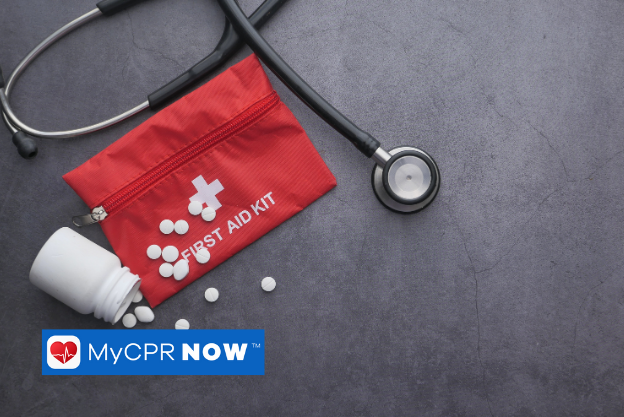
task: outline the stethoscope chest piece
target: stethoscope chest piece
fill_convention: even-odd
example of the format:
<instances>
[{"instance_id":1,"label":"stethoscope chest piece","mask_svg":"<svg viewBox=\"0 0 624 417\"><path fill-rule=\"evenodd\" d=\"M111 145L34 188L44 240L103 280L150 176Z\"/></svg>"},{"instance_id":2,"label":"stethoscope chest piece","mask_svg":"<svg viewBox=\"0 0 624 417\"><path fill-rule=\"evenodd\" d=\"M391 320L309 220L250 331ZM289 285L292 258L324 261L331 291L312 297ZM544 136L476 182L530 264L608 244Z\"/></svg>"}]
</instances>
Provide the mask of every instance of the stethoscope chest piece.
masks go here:
<instances>
[{"instance_id":1,"label":"stethoscope chest piece","mask_svg":"<svg viewBox=\"0 0 624 417\"><path fill-rule=\"evenodd\" d=\"M403 213L412 213L422 210L434 200L439 190L440 174L436 163L427 153L415 147L403 146L391 150L387 153L390 157L385 163L383 167L378 164L374 167L372 175L372 183L375 194L383 205L392 210Z\"/></svg>"}]
</instances>

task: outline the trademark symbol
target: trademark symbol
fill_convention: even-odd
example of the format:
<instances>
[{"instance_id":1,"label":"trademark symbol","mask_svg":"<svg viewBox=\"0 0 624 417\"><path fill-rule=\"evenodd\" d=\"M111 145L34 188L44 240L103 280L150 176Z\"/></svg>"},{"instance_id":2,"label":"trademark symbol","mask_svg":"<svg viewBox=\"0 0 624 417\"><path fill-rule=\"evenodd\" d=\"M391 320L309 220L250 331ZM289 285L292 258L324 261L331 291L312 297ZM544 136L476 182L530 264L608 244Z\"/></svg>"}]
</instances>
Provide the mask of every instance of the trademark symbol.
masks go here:
<instances>
[{"instance_id":1,"label":"trademark symbol","mask_svg":"<svg viewBox=\"0 0 624 417\"><path fill-rule=\"evenodd\" d=\"M253 343L252 342L252 347L255 348L260 348L261 346L261 344Z\"/></svg>"}]
</instances>

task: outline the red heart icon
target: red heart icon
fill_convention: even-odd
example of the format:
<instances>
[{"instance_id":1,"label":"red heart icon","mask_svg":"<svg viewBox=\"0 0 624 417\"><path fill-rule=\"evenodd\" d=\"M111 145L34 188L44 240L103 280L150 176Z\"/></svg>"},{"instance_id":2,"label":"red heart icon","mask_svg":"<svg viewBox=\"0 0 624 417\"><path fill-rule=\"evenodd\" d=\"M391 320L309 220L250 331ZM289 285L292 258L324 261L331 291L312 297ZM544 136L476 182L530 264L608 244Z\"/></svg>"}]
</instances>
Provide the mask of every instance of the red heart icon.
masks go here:
<instances>
[{"instance_id":1,"label":"red heart icon","mask_svg":"<svg viewBox=\"0 0 624 417\"><path fill-rule=\"evenodd\" d=\"M60 342L54 342L50 347L50 353L59 361L64 364L75 356L77 352L77 345L73 342L69 341L64 344Z\"/></svg>"}]
</instances>

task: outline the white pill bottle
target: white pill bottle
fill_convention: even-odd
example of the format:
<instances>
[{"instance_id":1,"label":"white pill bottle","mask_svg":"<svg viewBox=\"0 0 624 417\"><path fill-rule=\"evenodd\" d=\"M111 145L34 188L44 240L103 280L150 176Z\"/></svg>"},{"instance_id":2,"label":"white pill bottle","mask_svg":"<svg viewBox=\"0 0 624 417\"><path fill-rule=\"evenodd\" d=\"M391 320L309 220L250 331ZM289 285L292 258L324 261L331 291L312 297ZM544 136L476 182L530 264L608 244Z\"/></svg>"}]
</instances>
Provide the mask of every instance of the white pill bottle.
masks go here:
<instances>
[{"instance_id":1,"label":"white pill bottle","mask_svg":"<svg viewBox=\"0 0 624 417\"><path fill-rule=\"evenodd\" d=\"M122 317L140 286L140 278L126 267L122 267L118 257L70 229L65 227L55 232L44 245L37 256L30 271L30 281L40 289L82 314L94 313L95 317L114 324Z\"/></svg>"}]
</instances>

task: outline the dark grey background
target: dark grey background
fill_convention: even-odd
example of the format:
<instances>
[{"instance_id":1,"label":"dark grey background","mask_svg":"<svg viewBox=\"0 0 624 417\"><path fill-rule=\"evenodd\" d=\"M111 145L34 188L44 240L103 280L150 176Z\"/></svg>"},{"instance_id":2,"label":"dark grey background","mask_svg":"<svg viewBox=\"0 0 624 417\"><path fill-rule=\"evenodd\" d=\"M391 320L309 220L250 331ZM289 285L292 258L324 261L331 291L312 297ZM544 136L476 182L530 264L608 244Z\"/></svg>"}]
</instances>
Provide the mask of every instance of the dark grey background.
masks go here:
<instances>
[{"instance_id":1,"label":"dark grey background","mask_svg":"<svg viewBox=\"0 0 624 417\"><path fill-rule=\"evenodd\" d=\"M369 187L372 164L316 116L271 75L276 89L294 112L337 179L338 187L306 210L155 309L156 321L138 328L172 328L178 318L187 318L193 328L266 329L266 376L257 377L41 377L41 328L111 328L107 323L77 313L35 288L28 280L29 267L46 238L87 207L60 178L149 117L148 112L111 129L74 140L40 141L40 155L30 162L19 158L6 130L0 129L0 415L61 416L245 415L612 416L624 414L624 262L624 2L615 0L439 1L410 0L380 1L291 0L262 31L269 42L323 96L389 148L407 143L423 148L439 162L443 183L438 199L422 213L405 217L383 209ZM96 21L54 46L26 71L11 100L22 119L42 129L72 128L99 121L140 103L149 93L203 57L219 40L224 18L215 0L152 0L114 17ZM3 0L0 16L0 62L6 74L45 36L94 6L86 0ZM85 236L110 249L99 226L79 230ZM269 274L279 283L274 293L263 294L258 282ZM204 302L203 291L213 285L222 295L214 306ZM247 47L227 64L233 64L249 54ZM241 2L249 13L260 1Z\"/></svg>"}]
</instances>

